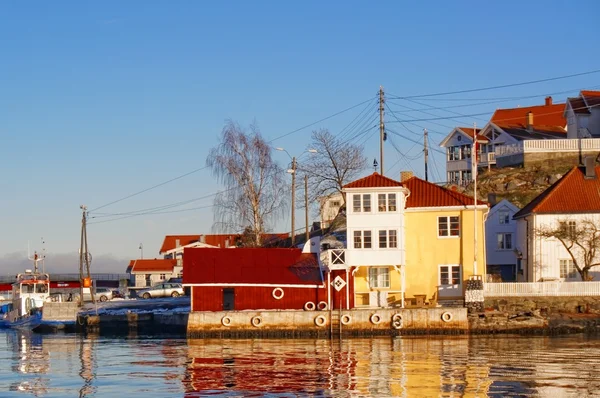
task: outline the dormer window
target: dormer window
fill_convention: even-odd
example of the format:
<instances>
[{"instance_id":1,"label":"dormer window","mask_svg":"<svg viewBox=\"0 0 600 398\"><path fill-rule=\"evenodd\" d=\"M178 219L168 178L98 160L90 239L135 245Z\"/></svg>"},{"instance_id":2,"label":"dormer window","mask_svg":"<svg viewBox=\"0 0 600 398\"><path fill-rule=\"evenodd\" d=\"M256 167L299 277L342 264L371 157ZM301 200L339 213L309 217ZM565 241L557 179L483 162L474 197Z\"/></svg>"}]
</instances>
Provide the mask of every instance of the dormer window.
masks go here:
<instances>
[{"instance_id":1,"label":"dormer window","mask_svg":"<svg viewBox=\"0 0 600 398\"><path fill-rule=\"evenodd\" d=\"M379 212L392 212L396 211L396 194L394 193L390 193L386 194L378 194L378 208Z\"/></svg>"},{"instance_id":2,"label":"dormer window","mask_svg":"<svg viewBox=\"0 0 600 398\"><path fill-rule=\"evenodd\" d=\"M357 213L362 212L371 212L371 195L369 194L354 194L353 197L353 212Z\"/></svg>"}]
</instances>

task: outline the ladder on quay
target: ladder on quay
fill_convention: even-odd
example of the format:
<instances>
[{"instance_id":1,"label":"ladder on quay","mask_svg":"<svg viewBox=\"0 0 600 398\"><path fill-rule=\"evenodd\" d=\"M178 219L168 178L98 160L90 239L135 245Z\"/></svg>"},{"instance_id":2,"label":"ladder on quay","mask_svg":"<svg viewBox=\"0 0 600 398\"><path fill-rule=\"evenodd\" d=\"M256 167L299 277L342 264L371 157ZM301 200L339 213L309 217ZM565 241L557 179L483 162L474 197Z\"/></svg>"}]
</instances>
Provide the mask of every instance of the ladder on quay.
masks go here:
<instances>
[{"instance_id":1,"label":"ladder on quay","mask_svg":"<svg viewBox=\"0 0 600 398\"><path fill-rule=\"evenodd\" d=\"M341 308L335 310L330 308L330 338L332 339L336 338L341 339L342 332L341 313Z\"/></svg>"}]
</instances>

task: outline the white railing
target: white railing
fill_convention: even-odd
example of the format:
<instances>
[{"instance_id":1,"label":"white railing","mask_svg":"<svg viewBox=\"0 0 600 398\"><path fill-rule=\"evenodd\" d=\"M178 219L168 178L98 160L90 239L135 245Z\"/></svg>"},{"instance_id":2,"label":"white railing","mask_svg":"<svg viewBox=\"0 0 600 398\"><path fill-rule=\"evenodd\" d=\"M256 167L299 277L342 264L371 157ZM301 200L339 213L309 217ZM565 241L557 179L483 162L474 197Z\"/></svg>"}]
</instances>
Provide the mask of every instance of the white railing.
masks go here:
<instances>
[{"instance_id":1,"label":"white railing","mask_svg":"<svg viewBox=\"0 0 600 398\"><path fill-rule=\"evenodd\" d=\"M600 139L596 138L589 138L585 139L556 139L534 140L525 140L517 144L502 145L495 148L495 153L496 157L507 156L515 154L527 153L560 152L577 152L581 149L583 151L596 151L600 150Z\"/></svg>"},{"instance_id":2,"label":"white railing","mask_svg":"<svg viewBox=\"0 0 600 398\"><path fill-rule=\"evenodd\" d=\"M484 283L484 295L485 297L534 296L600 296L600 282L568 282L555 281L551 282L514 283Z\"/></svg>"},{"instance_id":3,"label":"white railing","mask_svg":"<svg viewBox=\"0 0 600 398\"><path fill-rule=\"evenodd\" d=\"M488 164L486 163L494 164L495 162L495 153L493 152L489 152L487 153L479 153L478 157L480 165L481 164Z\"/></svg>"}]
</instances>

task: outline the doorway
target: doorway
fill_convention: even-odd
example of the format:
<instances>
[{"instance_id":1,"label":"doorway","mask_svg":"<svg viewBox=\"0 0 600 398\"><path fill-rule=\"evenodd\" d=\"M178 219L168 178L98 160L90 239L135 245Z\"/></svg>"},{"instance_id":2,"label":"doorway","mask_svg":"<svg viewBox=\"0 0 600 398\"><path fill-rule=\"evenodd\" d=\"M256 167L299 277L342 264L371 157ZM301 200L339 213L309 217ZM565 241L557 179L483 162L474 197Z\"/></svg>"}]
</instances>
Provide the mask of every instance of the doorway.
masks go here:
<instances>
[{"instance_id":1,"label":"doorway","mask_svg":"<svg viewBox=\"0 0 600 398\"><path fill-rule=\"evenodd\" d=\"M231 311L235 309L234 307L235 297L234 288L224 288L223 291L223 310L226 311Z\"/></svg>"}]
</instances>

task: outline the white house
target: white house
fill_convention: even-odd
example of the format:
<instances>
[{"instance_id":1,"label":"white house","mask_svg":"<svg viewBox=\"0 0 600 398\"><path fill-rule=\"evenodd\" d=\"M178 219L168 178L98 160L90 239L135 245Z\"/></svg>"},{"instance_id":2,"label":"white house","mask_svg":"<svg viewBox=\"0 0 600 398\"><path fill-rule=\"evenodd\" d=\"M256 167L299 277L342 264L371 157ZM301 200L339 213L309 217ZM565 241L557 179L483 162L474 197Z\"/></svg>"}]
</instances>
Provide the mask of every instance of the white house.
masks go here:
<instances>
[{"instance_id":1,"label":"white house","mask_svg":"<svg viewBox=\"0 0 600 398\"><path fill-rule=\"evenodd\" d=\"M495 281L516 281L517 277L517 256L515 251L517 224L513 217L519 210L519 208L505 199L494 205L489 212L485 223L486 239L486 259L488 275L492 276Z\"/></svg>"},{"instance_id":2,"label":"white house","mask_svg":"<svg viewBox=\"0 0 600 398\"><path fill-rule=\"evenodd\" d=\"M567 132L568 138L574 139L581 138L600 138L600 91L596 91L582 90L579 96L574 98L568 98L564 111L564 115L567 120Z\"/></svg>"},{"instance_id":3,"label":"white house","mask_svg":"<svg viewBox=\"0 0 600 398\"><path fill-rule=\"evenodd\" d=\"M335 193L330 195L323 197L319 199L320 203L320 224L322 229L328 228L339 212L344 203L342 193Z\"/></svg>"},{"instance_id":4,"label":"white house","mask_svg":"<svg viewBox=\"0 0 600 398\"><path fill-rule=\"evenodd\" d=\"M347 236L346 265L354 270L356 306L366 305L371 306L387 306L388 295L398 297L402 300L404 289L403 268L405 264L404 211L406 201L409 191L399 182L376 173L345 185L342 191L346 194L347 206Z\"/></svg>"},{"instance_id":5,"label":"white house","mask_svg":"<svg viewBox=\"0 0 600 398\"><path fill-rule=\"evenodd\" d=\"M173 259L138 259L136 260L131 260L126 271L129 275L130 280L129 285L132 288L141 288L154 285L158 283L166 281L172 278L182 278L183 266L177 264L177 260Z\"/></svg>"},{"instance_id":6,"label":"white house","mask_svg":"<svg viewBox=\"0 0 600 398\"><path fill-rule=\"evenodd\" d=\"M516 249L522 260L523 273L519 277L519 281L534 282L553 280L582 280L574 267L572 257L561 242L555 238L543 238L539 236L539 231L548 228L556 228L560 226L575 231L582 226L583 221L589 220L596 225L600 225L600 166L595 165L594 158L586 158L586 166L575 167L568 172L558 181L546 190L515 214L514 218L517 222L517 236ZM592 268L591 276L596 280L600 280L600 266L599 269ZM573 253L581 264L581 252L576 248Z\"/></svg>"},{"instance_id":7,"label":"white house","mask_svg":"<svg viewBox=\"0 0 600 398\"><path fill-rule=\"evenodd\" d=\"M488 139L480 135L481 129L477 129L465 127L457 127L452 130L450 134L441 141L440 147L446 147L446 173L447 171L446 181L453 184L462 185L469 184L472 180L472 149L474 136L477 134L477 140L481 143L487 144Z\"/></svg>"}]
</instances>

